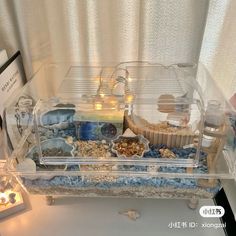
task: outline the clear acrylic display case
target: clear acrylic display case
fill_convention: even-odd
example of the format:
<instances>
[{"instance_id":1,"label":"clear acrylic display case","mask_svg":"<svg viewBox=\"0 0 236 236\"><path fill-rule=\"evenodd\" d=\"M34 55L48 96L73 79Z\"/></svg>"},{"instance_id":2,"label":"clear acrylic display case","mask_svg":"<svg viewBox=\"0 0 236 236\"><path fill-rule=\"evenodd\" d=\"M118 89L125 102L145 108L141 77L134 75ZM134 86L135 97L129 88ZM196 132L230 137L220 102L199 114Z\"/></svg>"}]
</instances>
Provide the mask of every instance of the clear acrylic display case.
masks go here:
<instances>
[{"instance_id":1,"label":"clear acrylic display case","mask_svg":"<svg viewBox=\"0 0 236 236\"><path fill-rule=\"evenodd\" d=\"M6 105L5 114L5 125L9 145L14 149L8 160L8 170L20 178L23 184L29 192L41 194L70 194L83 196L170 197L190 198L195 197L212 197L220 189L220 179L230 179L235 178L235 113L224 97L203 65L178 64L167 66L145 62L125 62L114 67L90 66L81 66L70 64L50 64L43 66L18 94Z\"/></svg>"}]
</instances>

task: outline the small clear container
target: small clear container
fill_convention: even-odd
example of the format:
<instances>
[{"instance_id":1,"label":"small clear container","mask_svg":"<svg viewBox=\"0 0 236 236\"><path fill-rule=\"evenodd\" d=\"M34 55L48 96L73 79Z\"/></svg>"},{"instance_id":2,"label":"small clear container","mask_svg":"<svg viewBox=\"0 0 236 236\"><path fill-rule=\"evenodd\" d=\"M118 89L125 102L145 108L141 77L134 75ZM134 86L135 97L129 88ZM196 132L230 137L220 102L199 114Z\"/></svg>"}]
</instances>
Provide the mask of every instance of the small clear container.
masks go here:
<instances>
[{"instance_id":1,"label":"small clear container","mask_svg":"<svg viewBox=\"0 0 236 236\"><path fill-rule=\"evenodd\" d=\"M205 124L203 124L207 127L217 128L221 126L223 124L224 120L224 112L221 107L221 102L216 100L209 100L207 104L207 108L205 114Z\"/></svg>"}]
</instances>

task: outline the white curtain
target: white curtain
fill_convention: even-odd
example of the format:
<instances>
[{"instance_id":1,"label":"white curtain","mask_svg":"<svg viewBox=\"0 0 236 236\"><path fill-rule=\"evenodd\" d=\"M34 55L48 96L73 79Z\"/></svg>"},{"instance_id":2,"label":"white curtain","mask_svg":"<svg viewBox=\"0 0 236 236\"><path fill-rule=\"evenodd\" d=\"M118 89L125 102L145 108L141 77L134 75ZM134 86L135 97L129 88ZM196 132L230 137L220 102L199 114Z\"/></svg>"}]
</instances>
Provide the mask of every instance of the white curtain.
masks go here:
<instances>
[{"instance_id":1,"label":"white curtain","mask_svg":"<svg viewBox=\"0 0 236 236\"><path fill-rule=\"evenodd\" d=\"M43 59L50 57L52 61L75 61L83 63L92 62L90 63L113 64L121 61L136 60L146 60L169 64L179 62L196 62L198 59L208 6L208 0L105 0L0 0L0 48L6 48L9 54L14 53L19 48L23 54L24 61L28 77L32 74Z\"/></svg>"},{"instance_id":2,"label":"white curtain","mask_svg":"<svg viewBox=\"0 0 236 236\"><path fill-rule=\"evenodd\" d=\"M202 46L200 59L207 67L213 77L221 88L227 98L231 97L231 96L236 90L236 0L211 0L210 2L205 31Z\"/></svg>"},{"instance_id":3,"label":"white curtain","mask_svg":"<svg viewBox=\"0 0 236 236\"><path fill-rule=\"evenodd\" d=\"M213 76L224 89L225 95L229 97L234 92L236 85L236 10L236 1L231 0L124 0L0 0L0 48L5 48L10 56L19 48L23 54L24 64L29 78L33 73L46 58L55 61L75 61L81 63L89 63L112 64L123 61L136 60L146 60L165 64L191 62L197 62L200 54L200 60L204 62Z\"/></svg>"}]
</instances>

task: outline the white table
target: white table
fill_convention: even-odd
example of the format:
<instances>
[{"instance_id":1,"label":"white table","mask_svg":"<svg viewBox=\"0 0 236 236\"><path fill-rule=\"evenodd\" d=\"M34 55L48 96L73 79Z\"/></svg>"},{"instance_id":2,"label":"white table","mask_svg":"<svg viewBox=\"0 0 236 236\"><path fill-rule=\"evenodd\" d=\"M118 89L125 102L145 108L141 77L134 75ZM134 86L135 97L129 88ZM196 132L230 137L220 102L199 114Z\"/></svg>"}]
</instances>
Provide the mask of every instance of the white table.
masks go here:
<instances>
[{"instance_id":1,"label":"white table","mask_svg":"<svg viewBox=\"0 0 236 236\"><path fill-rule=\"evenodd\" d=\"M74 197L60 198L56 199L56 204L48 207L45 203L45 198L41 196L30 196L32 208L31 209L6 219L0 222L0 235L5 236L90 236L94 235L99 236L119 236L123 235L132 236L160 236L190 236L225 236L223 229L205 228L200 227L202 223L220 223L219 219L215 218L202 218L199 214L198 210L190 210L186 205L185 200L168 200L136 199L94 198L78 198ZM138 210L141 214L141 218L136 221L132 221L125 216L118 214L120 210L131 208ZM168 228L168 223L175 222L195 222L200 225L196 228L173 229ZM203 205L214 205L213 200L200 200L199 208Z\"/></svg>"}]
</instances>

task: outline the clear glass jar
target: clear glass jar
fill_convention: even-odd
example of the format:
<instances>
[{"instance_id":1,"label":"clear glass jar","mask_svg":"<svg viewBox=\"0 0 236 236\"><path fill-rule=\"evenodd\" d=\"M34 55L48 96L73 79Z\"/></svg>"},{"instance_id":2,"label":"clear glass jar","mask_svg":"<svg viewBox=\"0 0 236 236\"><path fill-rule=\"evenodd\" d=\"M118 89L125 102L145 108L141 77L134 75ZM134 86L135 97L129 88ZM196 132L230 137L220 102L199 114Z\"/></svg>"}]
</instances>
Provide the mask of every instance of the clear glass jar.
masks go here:
<instances>
[{"instance_id":1,"label":"clear glass jar","mask_svg":"<svg viewBox=\"0 0 236 236\"><path fill-rule=\"evenodd\" d=\"M220 102L216 100L209 100L208 102L206 111L205 116L205 126L207 127L211 127L216 128L222 125L224 117L222 107Z\"/></svg>"}]
</instances>

